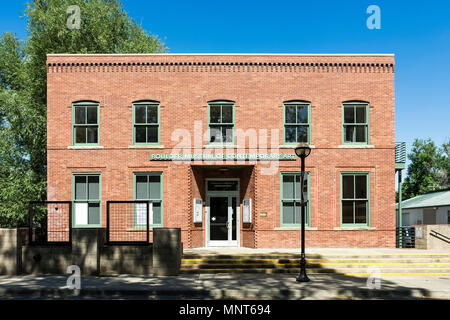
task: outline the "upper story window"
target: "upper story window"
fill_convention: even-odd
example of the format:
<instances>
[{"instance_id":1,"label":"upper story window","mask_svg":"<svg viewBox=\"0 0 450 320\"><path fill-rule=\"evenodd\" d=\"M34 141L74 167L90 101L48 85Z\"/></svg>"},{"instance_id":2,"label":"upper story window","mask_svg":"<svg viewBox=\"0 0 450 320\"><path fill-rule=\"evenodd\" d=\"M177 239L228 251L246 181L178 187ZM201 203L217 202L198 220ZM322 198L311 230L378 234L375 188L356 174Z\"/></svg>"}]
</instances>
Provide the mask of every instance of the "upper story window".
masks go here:
<instances>
[{"instance_id":1,"label":"upper story window","mask_svg":"<svg viewBox=\"0 0 450 320\"><path fill-rule=\"evenodd\" d=\"M160 118L159 111L160 105L158 102L150 101L144 101L142 102L137 102L133 103L133 144L160 144Z\"/></svg>"},{"instance_id":2,"label":"upper story window","mask_svg":"<svg viewBox=\"0 0 450 320\"><path fill-rule=\"evenodd\" d=\"M369 104L365 102L344 102L343 105L343 143L348 144L369 144Z\"/></svg>"},{"instance_id":3,"label":"upper story window","mask_svg":"<svg viewBox=\"0 0 450 320\"><path fill-rule=\"evenodd\" d=\"M306 143L310 143L310 102L295 101L291 101L283 103L284 109L284 143L289 144Z\"/></svg>"},{"instance_id":4,"label":"upper story window","mask_svg":"<svg viewBox=\"0 0 450 320\"><path fill-rule=\"evenodd\" d=\"M235 106L233 102L225 101L215 101L208 103L208 117L209 143L234 143L235 118Z\"/></svg>"},{"instance_id":5,"label":"upper story window","mask_svg":"<svg viewBox=\"0 0 450 320\"><path fill-rule=\"evenodd\" d=\"M84 101L86 102L79 102L73 103L72 109L73 111L73 118L72 122L73 126L72 130L73 134L73 145L97 145L99 141L99 104L96 102Z\"/></svg>"}]
</instances>

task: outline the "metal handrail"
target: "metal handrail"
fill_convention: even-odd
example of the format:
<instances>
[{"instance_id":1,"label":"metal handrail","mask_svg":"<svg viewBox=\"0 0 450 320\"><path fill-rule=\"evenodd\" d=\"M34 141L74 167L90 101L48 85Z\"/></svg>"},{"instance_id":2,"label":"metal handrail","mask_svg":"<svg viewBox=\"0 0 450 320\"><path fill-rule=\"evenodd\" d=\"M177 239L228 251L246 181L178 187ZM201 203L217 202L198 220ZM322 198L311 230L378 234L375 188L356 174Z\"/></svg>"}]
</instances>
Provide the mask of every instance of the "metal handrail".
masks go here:
<instances>
[{"instance_id":1,"label":"metal handrail","mask_svg":"<svg viewBox=\"0 0 450 320\"><path fill-rule=\"evenodd\" d=\"M450 237L449 237L438 232L434 230L430 230L430 235L434 236L435 237L442 237L450 241ZM440 240L442 240L441 238Z\"/></svg>"}]
</instances>

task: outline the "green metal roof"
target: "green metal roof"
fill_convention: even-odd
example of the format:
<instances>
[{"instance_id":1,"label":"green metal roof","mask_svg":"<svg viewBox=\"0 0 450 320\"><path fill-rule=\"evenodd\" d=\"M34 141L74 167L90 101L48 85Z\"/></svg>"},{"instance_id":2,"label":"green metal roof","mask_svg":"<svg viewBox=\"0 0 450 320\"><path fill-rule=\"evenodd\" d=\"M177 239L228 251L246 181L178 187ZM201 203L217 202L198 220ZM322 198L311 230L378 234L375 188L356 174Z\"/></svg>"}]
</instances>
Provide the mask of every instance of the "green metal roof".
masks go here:
<instances>
[{"instance_id":1,"label":"green metal roof","mask_svg":"<svg viewBox=\"0 0 450 320\"><path fill-rule=\"evenodd\" d=\"M429 193L411 198L402 202L402 209L421 208L429 207L433 207L450 206L450 188L438 191L434 191ZM398 203L395 207L398 208Z\"/></svg>"}]
</instances>

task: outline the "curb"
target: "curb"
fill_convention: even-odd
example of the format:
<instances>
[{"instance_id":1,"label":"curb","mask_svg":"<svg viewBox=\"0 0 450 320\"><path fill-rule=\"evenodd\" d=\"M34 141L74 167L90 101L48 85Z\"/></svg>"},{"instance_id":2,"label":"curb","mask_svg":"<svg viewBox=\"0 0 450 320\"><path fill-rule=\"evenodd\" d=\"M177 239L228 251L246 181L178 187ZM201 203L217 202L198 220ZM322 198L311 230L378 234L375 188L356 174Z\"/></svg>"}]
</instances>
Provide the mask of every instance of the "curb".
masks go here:
<instances>
[{"instance_id":1,"label":"curb","mask_svg":"<svg viewBox=\"0 0 450 320\"><path fill-rule=\"evenodd\" d=\"M0 289L0 300L32 297L34 299L37 297L56 299L79 299L85 297L105 298L109 299L113 298L122 299L227 299L268 299L272 300L323 299L428 299L439 298L450 299L450 292L444 291L430 291L423 289L380 290L374 289L341 289L321 290L311 293L311 291L283 289L270 289L266 290L250 289L245 290L233 289L183 289L165 289L155 290L129 289L131 290L117 289L101 290L93 288L74 290L59 288L10 288L6 289Z\"/></svg>"}]
</instances>

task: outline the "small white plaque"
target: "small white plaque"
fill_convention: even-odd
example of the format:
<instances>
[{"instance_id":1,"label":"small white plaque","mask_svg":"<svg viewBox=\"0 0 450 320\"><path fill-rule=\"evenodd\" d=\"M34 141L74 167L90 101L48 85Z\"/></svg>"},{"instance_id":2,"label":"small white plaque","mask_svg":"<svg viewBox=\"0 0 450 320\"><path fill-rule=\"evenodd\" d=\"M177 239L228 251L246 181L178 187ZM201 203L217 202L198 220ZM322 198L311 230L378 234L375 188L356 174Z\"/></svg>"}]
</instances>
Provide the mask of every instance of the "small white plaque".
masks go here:
<instances>
[{"instance_id":1,"label":"small white plaque","mask_svg":"<svg viewBox=\"0 0 450 320\"><path fill-rule=\"evenodd\" d=\"M251 205L251 199L244 199L243 202L243 223L250 223L252 222Z\"/></svg>"},{"instance_id":2,"label":"small white plaque","mask_svg":"<svg viewBox=\"0 0 450 320\"><path fill-rule=\"evenodd\" d=\"M201 223L202 221L202 210L203 204L202 199L195 198L194 201L194 223Z\"/></svg>"}]
</instances>

